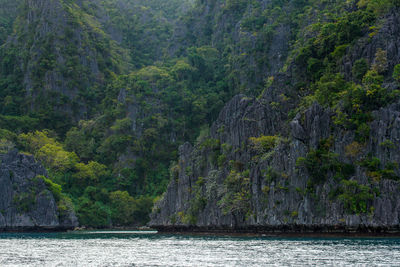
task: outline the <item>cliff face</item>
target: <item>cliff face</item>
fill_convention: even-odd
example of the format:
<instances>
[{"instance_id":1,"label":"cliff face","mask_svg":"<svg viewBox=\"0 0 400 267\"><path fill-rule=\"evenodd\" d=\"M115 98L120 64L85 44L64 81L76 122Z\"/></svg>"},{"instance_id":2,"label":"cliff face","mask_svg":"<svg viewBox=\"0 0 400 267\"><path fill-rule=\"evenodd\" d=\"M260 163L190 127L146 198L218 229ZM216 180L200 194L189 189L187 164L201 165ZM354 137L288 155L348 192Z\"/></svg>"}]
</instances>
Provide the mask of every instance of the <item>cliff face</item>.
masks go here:
<instances>
[{"instance_id":1,"label":"cliff face","mask_svg":"<svg viewBox=\"0 0 400 267\"><path fill-rule=\"evenodd\" d=\"M8 76L9 80L18 84L17 89L10 90L8 94L13 96L14 101L23 100L19 104L22 112L37 112L43 110L53 110L53 113L63 114L67 118L73 121L85 118L93 112L91 103L98 101L92 94L99 91L110 77L110 73L118 73L126 66L120 62L122 56L128 57L104 31L97 19L82 8L82 1L43 0L35 1L26 0L21 1L18 16L15 21L13 31L2 48L0 55L1 60L9 63L0 68L2 75ZM97 8L94 2L92 8Z\"/></svg>"},{"instance_id":2,"label":"cliff face","mask_svg":"<svg viewBox=\"0 0 400 267\"><path fill-rule=\"evenodd\" d=\"M175 27L170 48L170 54L179 54L183 47L198 46L211 46L217 49L223 54L231 53L225 65L228 71L232 73L230 77L232 87L237 92L249 92L260 87L264 79L275 74L283 67L290 49L289 45L294 36L295 27L275 14L269 14L268 19L261 14L271 11L272 6L276 4L266 0L244 1L205 0L197 2L194 9L187 13ZM294 1L285 1L280 4L279 10L285 13L289 17L301 12L301 8L295 6ZM257 17L257 21L253 19Z\"/></svg>"},{"instance_id":3,"label":"cliff face","mask_svg":"<svg viewBox=\"0 0 400 267\"><path fill-rule=\"evenodd\" d=\"M332 159L317 159L312 171L299 165L299 158L307 157L307 153L318 148L321 140L327 140L332 134L332 113L316 104L306 111L303 120L298 115L290 124L292 128L290 138L278 141L273 149L261 155L253 152L248 139L261 133L269 135L274 133L273 123L265 116L252 121L248 115L251 110L265 110L258 101L246 99L242 96L236 96L223 110L218 121L213 126L213 130L225 128L230 135L212 131L211 136L217 143L226 144L220 151L215 147L210 149L200 145L193 147L187 143L180 148L180 159L176 175L172 180L164 197L155 208L150 226L161 229L197 226L206 230L226 228L239 230L252 228L281 229L289 228L333 230L338 229L346 230L365 227L373 229L399 229L400 212L400 183L398 179L399 172L396 168L396 178L374 177L369 168L356 165L363 159L368 158L371 153L379 159L378 169L382 171L389 162L399 162L400 112L400 102L375 112L375 119L372 123L371 140L353 157L345 151L353 143L354 133L339 131L334 133L335 139L331 141ZM321 166L332 160L341 166L340 172L333 167L328 167L325 173L317 173ZM339 175L345 175L349 182L340 182ZM230 182L238 184L239 188L230 188ZM350 166L348 173L342 174L346 166ZM393 145L386 147L381 144L385 141ZM215 158L224 160L217 165ZM322 153L319 157L331 157ZM233 196L229 196L229 190L233 190ZM228 121L227 114L233 120Z\"/></svg>"},{"instance_id":4,"label":"cliff face","mask_svg":"<svg viewBox=\"0 0 400 267\"><path fill-rule=\"evenodd\" d=\"M21 2L20 0L15 1L7 0L3 0L0 9L0 17L2 18L0 22L0 45L1 45L6 41L7 37L12 31L12 26L14 21L17 16L17 9Z\"/></svg>"},{"instance_id":5,"label":"cliff face","mask_svg":"<svg viewBox=\"0 0 400 267\"><path fill-rule=\"evenodd\" d=\"M400 158L400 102L398 101L372 112L372 119L368 121L368 138L360 140L360 129L343 128L338 121L338 114L333 110L315 103L291 116L287 113L298 105L299 98L296 94L296 79L289 71L299 66L292 65L285 74L277 74L273 83L258 100L241 95L236 96L226 105L211 128L208 136L200 138L194 146L187 143L180 147L180 162L171 169L172 177L167 191L164 196L156 205L151 216L151 226L161 230L182 229L219 230L223 229L238 230L352 231L365 229L372 231L400 230L400 171L398 165ZM397 89L398 85L389 77L394 66L400 62L399 35L398 11L392 10L387 16L376 35L362 38L347 50L340 63L347 80L351 80L351 68L359 58L367 58L372 65L376 60L376 53L381 49L388 52L384 88Z\"/></svg>"},{"instance_id":6,"label":"cliff face","mask_svg":"<svg viewBox=\"0 0 400 267\"><path fill-rule=\"evenodd\" d=\"M10 153L0 155L0 230L63 230L76 227L78 224L77 218L72 210L66 210L61 213L58 209L56 201L53 195L41 177L47 175L46 171L41 165L36 162L32 156L21 154L15 151L8 152Z\"/></svg>"}]
</instances>

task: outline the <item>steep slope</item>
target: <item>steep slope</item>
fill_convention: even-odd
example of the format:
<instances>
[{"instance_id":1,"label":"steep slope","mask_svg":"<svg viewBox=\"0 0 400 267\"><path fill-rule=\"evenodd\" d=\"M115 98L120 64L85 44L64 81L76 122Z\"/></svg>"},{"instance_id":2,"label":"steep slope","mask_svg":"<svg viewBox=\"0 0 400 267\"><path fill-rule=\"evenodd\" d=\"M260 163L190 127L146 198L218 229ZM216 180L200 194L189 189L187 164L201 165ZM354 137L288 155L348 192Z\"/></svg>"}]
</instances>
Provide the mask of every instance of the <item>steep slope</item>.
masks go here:
<instances>
[{"instance_id":1,"label":"steep slope","mask_svg":"<svg viewBox=\"0 0 400 267\"><path fill-rule=\"evenodd\" d=\"M254 99L239 94L226 105L213 125L208 136L202 136L195 145L186 144L180 147L180 161L172 169L170 186L164 196L153 209L150 225L161 230L306 231L399 231L400 190L399 149L399 84L392 70L400 63L399 12L398 3L382 4L380 13L374 13L372 2L346 6L342 13L322 21L315 5L307 12L315 15L304 22L289 57L285 73L275 73L260 98ZM322 13L332 9L328 6Z\"/></svg>"},{"instance_id":2,"label":"steep slope","mask_svg":"<svg viewBox=\"0 0 400 267\"><path fill-rule=\"evenodd\" d=\"M172 153L176 147L172 131L166 132L159 139L154 130L159 127L164 129L166 115L160 116L161 111L167 113L172 101L167 104L164 95L161 103L157 98L167 92L163 83L156 81L161 77L147 73L158 69L146 66L166 57L164 50L168 43L172 23L187 6L187 1L126 1L72 1L52 0L30 1L23 1L12 33L0 50L0 97L2 104L0 110L0 142L10 142L22 150L35 155L48 170L50 179L61 186L64 192L71 197L81 223L88 226L103 227L114 225L130 225L147 222L153 198L162 193L166 188L169 160L177 158ZM148 85L140 82L148 79L157 82L160 86L148 91ZM135 71L128 76L120 75L131 70ZM150 110L155 106L163 106L158 109ZM156 143L162 146L157 151ZM148 162L156 162L148 167ZM124 97L125 91L130 96Z\"/></svg>"},{"instance_id":3,"label":"steep slope","mask_svg":"<svg viewBox=\"0 0 400 267\"><path fill-rule=\"evenodd\" d=\"M137 0L133 1L127 0L119 0L117 1L93 1L84 3L84 10L94 15L103 26L104 31L108 33L118 44L129 51L130 59L130 64L135 68L140 68L148 65L152 65L154 62L163 60L168 56L165 50L167 48L175 20L188 9L190 5L190 1L186 0L174 0L170 1L150 0L151 1Z\"/></svg>"},{"instance_id":4,"label":"steep slope","mask_svg":"<svg viewBox=\"0 0 400 267\"><path fill-rule=\"evenodd\" d=\"M60 191L57 196L57 188L51 187L51 182L46 178L47 174L46 170L30 156L20 154L14 150L0 156L0 185L1 196L0 201L0 230L61 230L72 229L78 225L78 222L72 207L67 205L61 198Z\"/></svg>"},{"instance_id":5,"label":"steep slope","mask_svg":"<svg viewBox=\"0 0 400 267\"><path fill-rule=\"evenodd\" d=\"M31 153L47 168L51 180L62 187L62 191L71 198L81 223L90 226L134 225L146 223L152 201L164 192L169 180L169 168L173 175L171 187L158 209L162 215L153 215L153 222L184 225L210 223L202 219L201 209L206 205L209 212L215 212L218 224L254 225L264 214L272 214L281 221L287 221L287 214L300 214L292 204L274 210L261 206L261 189L265 195L274 188L291 193L286 183L295 183L296 192L305 190L295 182L307 184L304 199L317 195L323 199L327 191L340 207L338 213L372 214L371 189L376 199L375 182L398 179L397 156L384 157L379 149L396 147L395 137L380 141L381 145L371 144L384 135L371 129L378 119L387 122L377 111L384 107L397 112L398 84L400 71L398 46L398 0L327 1L311 0L266 1L262 0L172 0L55 0L21 1L21 9L15 9L18 3L5 0L0 12L8 13L0 23L6 31L0 51L0 145L12 143L21 150ZM205 181L215 178L217 191L211 201L204 195ZM319 224L323 219L312 206L296 223L310 220L310 215ZM362 192L362 206L351 206L350 190ZM284 168L279 164L291 149L297 159ZM185 144L181 151L185 162L178 160L177 147L187 141L195 144L194 149ZM338 186L323 192L319 188L333 179ZM317 113L324 118L322 125L311 125ZM274 186L264 175L279 180ZM271 197L268 203L284 201ZM178 184L189 182L188 188ZM264 222L274 224L278 219ZM197 163L190 167L188 161Z\"/></svg>"},{"instance_id":6,"label":"steep slope","mask_svg":"<svg viewBox=\"0 0 400 267\"><path fill-rule=\"evenodd\" d=\"M188 140L193 142L202 129L207 128L217 117L224 104L237 92L244 91L256 96L262 91L265 81L271 74L284 66L288 53L288 44L297 26L286 25L282 15L288 13L293 17L303 10L289 1L285 1L282 10L273 16L269 14L280 3L263 4L259 1L252 1L248 9L245 0L243 7L239 6L223 5L223 1L197 1L192 9L175 23L174 34L169 42L169 56L165 55L164 61L133 72L129 75L119 77L108 89L108 109L114 108L115 125L109 125L108 138L97 141L102 144L97 151L107 163L114 162L114 170L126 180L139 179L127 189L138 192L148 189L159 192L164 189L168 166L172 160L176 160L176 150L179 145ZM255 17L264 23L255 27L249 27L248 18ZM216 25L209 30L210 37L203 34L209 22ZM92 136L84 126L77 131L81 135ZM117 151L110 151L111 144L118 146ZM234 29L227 29L236 24L240 25ZM152 173L151 169L157 169L158 174ZM165 48L162 41L159 48ZM147 42L148 46L152 47L152 42ZM243 59L239 63L238 56ZM276 57L280 52L282 56Z\"/></svg>"},{"instance_id":7,"label":"steep slope","mask_svg":"<svg viewBox=\"0 0 400 267\"><path fill-rule=\"evenodd\" d=\"M22 1L19 0L15 1L7 0L5 0L1 2L0 11L0 45L1 45L6 41L7 37L11 34L13 26L14 20L16 19L18 12L18 8Z\"/></svg>"},{"instance_id":8,"label":"steep slope","mask_svg":"<svg viewBox=\"0 0 400 267\"><path fill-rule=\"evenodd\" d=\"M246 1L207 0L203 1L196 1L194 8L184 15L176 25L170 47L170 53L178 55L185 54L188 46L211 46L217 49L223 56L225 61L222 68L224 72L231 91L235 93L245 93L252 96L256 96L260 94L268 78L272 76L284 68L287 58L298 33L313 21L315 15L309 10L326 10L335 14L341 12L340 7L343 4L336 0L331 3L325 3L318 1L287 1L268 1L260 0ZM336 10L331 6L335 6Z\"/></svg>"},{"instance_id":9,"label":"steep slope","mask_svg":"<svg viewBox=\"0 0 400 267\"><path fill-rule=\"evenodd\" d=\"M73 1L51 1L47 0L35 1L25 0L23 4L12 36L2 48L1 55L2 66L0 72L3 79L9 81L2 83L2 99L8 97L6 103L11 109L7 110L10 115L31 113L41 116L45 127L51 128L47 121L56 121L63 117L64 124L56 128L68 127L68 122L91 116L95 110L95 104L101 100L103 87L113 74L120 72L124 64L120 60L127 55L101 30L100 25L93 17L85 12Z\"/></svg>"}]
</instances>

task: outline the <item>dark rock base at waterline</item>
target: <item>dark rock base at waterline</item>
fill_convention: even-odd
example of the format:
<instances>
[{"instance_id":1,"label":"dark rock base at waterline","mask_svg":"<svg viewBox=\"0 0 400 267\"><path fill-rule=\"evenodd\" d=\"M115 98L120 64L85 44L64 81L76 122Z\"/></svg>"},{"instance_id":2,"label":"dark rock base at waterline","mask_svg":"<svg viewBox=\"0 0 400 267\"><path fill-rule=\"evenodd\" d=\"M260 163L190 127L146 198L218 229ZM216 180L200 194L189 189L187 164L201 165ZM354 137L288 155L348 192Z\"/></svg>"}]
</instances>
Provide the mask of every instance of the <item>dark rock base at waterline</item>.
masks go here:
<instances>
[{"instance_id":1,"label":"dark rock base at waterline","mask_svg":"<svg viewBox=\"0 0 400 267\"><path fill-rule=\"evenodd\" d=\"M61 232L65 232L69 231L74 230L74 227L43 227L33 226L31 227L14 227L0 228L0 233L24 233L31 232L29 233L35 232L42 233Z\"/></svg>"},{"instance_id":2,"label":"dark rock base at waterline","mask_svg":"<svg viewBox=\"0 0 400 267\"><path fill-rule=\"evenodd\" d=\"M298 225L272 226L251 226L238 228L226 226L201 226L203 227L195 226L153 226L151 227L161 233L177 233L210 234L233 234L266 235L277 236L281 235L286 236L351 236L400 236L400 226L388 227L366 227L364 226L352 227L336 225L314 225L310 226Z\"/></svg>"}]
</instances>

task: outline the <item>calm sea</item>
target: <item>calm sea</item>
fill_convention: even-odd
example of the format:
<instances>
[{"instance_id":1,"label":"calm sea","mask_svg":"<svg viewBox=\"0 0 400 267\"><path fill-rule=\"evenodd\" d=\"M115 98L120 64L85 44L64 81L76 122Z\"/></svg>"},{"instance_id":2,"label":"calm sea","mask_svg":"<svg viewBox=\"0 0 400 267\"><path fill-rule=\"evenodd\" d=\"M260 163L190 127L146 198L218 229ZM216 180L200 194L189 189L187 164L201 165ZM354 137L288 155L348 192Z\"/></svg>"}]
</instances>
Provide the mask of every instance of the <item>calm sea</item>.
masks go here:
<instances>
[{"instance_id":1,"label":"calm sea","mask_svg":"<svg viewBox=\"0 0 400 267\"><path fill-rule=\"evenodd\" d=\"M172 235L162 235L151 232L81 232L79 233L50 233L14 234L10 233L0 234L0 266L168 266L310 266L400 266L400 239L396 238L281 238L255 237L239 237Z\"/></svg>"}]
</instances>

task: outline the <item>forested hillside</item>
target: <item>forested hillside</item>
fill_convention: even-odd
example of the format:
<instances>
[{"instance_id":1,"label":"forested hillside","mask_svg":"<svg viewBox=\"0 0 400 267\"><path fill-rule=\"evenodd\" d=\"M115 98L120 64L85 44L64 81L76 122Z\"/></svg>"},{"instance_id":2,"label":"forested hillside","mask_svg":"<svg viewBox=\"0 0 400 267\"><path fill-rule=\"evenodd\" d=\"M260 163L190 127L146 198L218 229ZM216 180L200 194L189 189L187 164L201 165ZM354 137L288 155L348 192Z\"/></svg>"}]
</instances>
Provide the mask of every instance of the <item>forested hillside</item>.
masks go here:
<instances>
[{"instance_id":1,"label":"forested hillside","mask_svg":"<svg viewBox=\"0 0 400 267\"><path fill-rule=\"evenodd\" d=\"M163 137L159 137L160 131L170 120L167 114L159 113L174 105L167 103L160 104L158 99L167 83L172 84L168 77L162 82L166 67L161 66L169 56L167 52L168 42L176 19L191 6L189 2L181 1L58 1L42 0L38 1L5 1L1 6L1 23L0 78L1 115L0 119L2 151L7 151L15 147L22 151L32 154L46 167L53 182L62 186L63 199L75 206L81 225L101 227L113 225L145 224L155 197L164 191L169 178L168 169L171 160L176 158L173 152L184 138L180 136L175 138L165 133ZM157 62L158 66L151 66Z\"/></svg>"},{"instance_id":2,"label":"forested hillside","mask_svg":"<svg viewBox=\"0 0 400 267\"><path fill-rule=\"evenodd\" d=\"M223 231L302 231L337 232L360 231L399 231L399 176L399 76L400 64L399 37L400 1L228 1L218 4L214 1L203 1L194 12L197 17L212 17L212 28L206 22L186 25L187 33L196 32L202 42L206 37L216 47L221 43L230 50L226 66L229 88L241 93L228 102L219 114L208 133L203 133L193 145L187 143L180 147L180 160L172 169L171 181L165 195L154 207L150 225L160 230ZM182 40L192 40L181 33ZM194 44L200 41L194 38Z\"/></svg>"},{"instance_id":3,"label":"forested hillside","mask_svg":"<svg viewBox=\"0 0 400 267\"><path fill-rule=\"evenodd\" d=\"M170 187L166 195L183 196L179 200L164 198L154 210L158 223L190 225L207 212L217 212L225 224L232 216L251 224L250 214L273 214L261 205L261 195L272 189L270 182L256 182L258 177L286 173L288 185L279 185L291 192L291 180L301 180L290 170L275 170L281 166L266 155L285 143L289 148L298 138L305 144L295 159L304 172L300 176L311 181L309 187L293 186L308 195L323 179L343 174L337 182L344 185L335 191L354 212L365 207L352 206L346 196L347 188L356 187L366 194L367 201L374 187L362 171L367 169L373 179L396 181L399 173L397 156L384 157L369 142L376 142L371 124L377 119L375 111L398 102L400 83L399 0L326 1L316 0L195 0L91 0L0 0L0 150L6 153L14 148L32 155L47 168L49 181L62 188L59 206L74 206L81 225L97 227L121 226L145 224L155 201ZM329 126L307 125L307 114L316 104L331 122ZM206 198L207 182L202 179L214 179L219 193L210 198ZM186 142L195 144L193 164L189 164L187 144L178 151L178 147ZM400 145L386 135L385 144L395 150ZM320 168L312 165L322 157L328 162ZM309 131L321 133L309 144ZM342 145L334 145L343 135L346 140ZM293 213L292 206L277 210ZM286 195L281 197L295 199L299 196ZM175 187L174 182L186 183ZM297 119L299 126L292 126Z\"/></svg>"}]
</instances>

